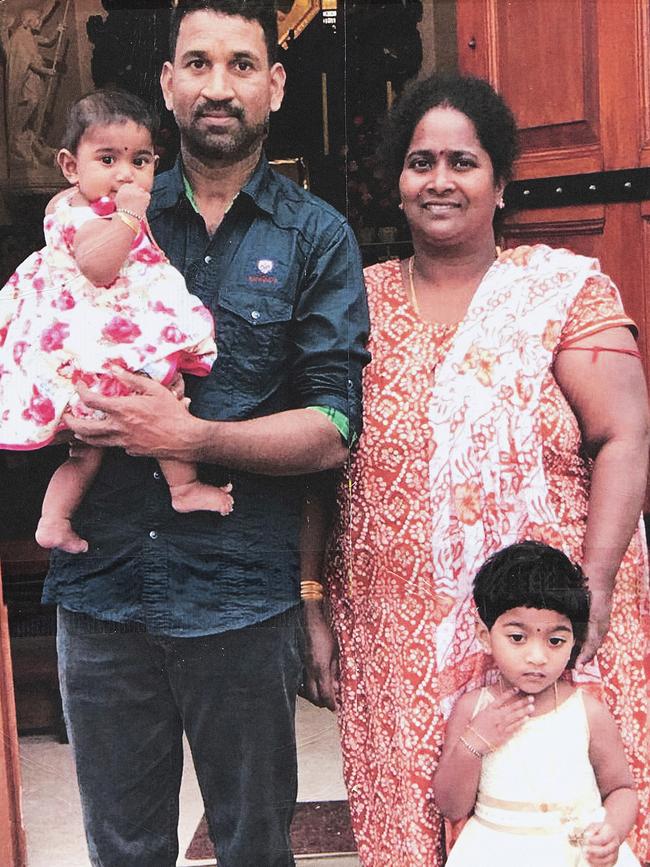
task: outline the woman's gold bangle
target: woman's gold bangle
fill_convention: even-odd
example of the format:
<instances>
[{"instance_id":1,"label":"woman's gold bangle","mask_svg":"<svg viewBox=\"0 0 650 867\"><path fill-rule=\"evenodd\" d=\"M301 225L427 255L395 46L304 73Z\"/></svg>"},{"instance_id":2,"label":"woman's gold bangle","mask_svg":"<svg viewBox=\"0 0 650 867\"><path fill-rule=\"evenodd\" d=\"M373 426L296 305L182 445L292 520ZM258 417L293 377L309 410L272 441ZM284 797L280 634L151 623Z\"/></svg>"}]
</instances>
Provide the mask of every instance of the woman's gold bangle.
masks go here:
<instances>
[{"instance_id":1,"label":"woman's gold bangle","mask_svg":"<svg viewBox=\"0 0 650 867\"><path fill-rule=\"evenodd\" d=\"M115 210L115 216L119 219L125 224L137 235L140 231L140 223L129 213L125 212L121 209Z\"/></svg>"},{"instance_id":2,"label":"woman's gold bangle","mask_svg":"<svg viewBox=\"0 0 650 867\"><path fill-rule=\"evenodd\" d=\"M300 591L301 600L305 601L308 600L322 601L324 598L324 587L320 582L309 580L305 581L301 581L300 587L301 593Z\"/></svg>"}]
</instances>

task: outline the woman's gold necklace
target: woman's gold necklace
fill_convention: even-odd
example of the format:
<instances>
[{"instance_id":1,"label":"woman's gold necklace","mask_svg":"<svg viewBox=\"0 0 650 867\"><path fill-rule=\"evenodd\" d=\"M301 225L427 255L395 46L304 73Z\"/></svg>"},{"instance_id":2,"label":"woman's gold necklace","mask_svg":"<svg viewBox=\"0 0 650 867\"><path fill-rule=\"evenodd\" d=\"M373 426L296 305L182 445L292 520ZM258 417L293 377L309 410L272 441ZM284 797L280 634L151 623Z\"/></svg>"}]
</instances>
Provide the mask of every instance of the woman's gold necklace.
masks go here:
<instances>
[{"instance_id":1,"label":"woman's gold necklace","mask_svg":"<svg viewBox=\"0 0 650 867\"><path fill-rule=\"evenodd\" d=\"M414 270L415 254L409 258L407 267L408 279L408 288L410 300L416 315L421 319L423 319L422 313L417 298L414 282ZM497 259L501 252L501 248L497 246L495 249Z\"/></svg>"},{"instance_id":2,"label":"woman's gold necklace","mask_svg":"<svg viewBox=\"0 0 650 867\"><path fill-rule=\"evenodd\" d=\"M416 314L420 318L422 318L422 314L417 299L414 283L414 263L415 257L414 255L409 258L407 270L408 272L408 286L411 303Z\"/></svg>"}]
</instances>

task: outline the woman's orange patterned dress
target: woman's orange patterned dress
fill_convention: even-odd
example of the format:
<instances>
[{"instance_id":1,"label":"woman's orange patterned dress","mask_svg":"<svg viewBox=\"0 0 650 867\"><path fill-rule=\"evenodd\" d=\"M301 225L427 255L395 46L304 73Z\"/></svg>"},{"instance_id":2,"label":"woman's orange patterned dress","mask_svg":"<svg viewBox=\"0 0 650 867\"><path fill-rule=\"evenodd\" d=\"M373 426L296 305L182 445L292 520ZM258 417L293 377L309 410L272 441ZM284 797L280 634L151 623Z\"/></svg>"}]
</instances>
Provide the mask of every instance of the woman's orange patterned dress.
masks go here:
<instances>
[{"instance_id":1,"label":"woman's orange patterned dress","mask_svg":"<svg viewBox=\"0 0 650 867\"><path fill-rule=\"evenodd\" d=\"M442 864L441 821L433 803L432 780L445 730L438 697L449 694L450 685L441 683L435 660L436 626L446 614L445 602L432 593L430 458L432 442L427 415L436 368L450 348L457 326L423 322L417 317L405 294L398 262L389 262L366 269L371 319L371 360L364 378L364 431L341 494L340 515L331 563L330 586L334 619L341 650L341 724L345 776L361 862L364 867L437 867ZM641 809L633 846L640 859L649 859L650 766L648 744L648 701L650 625L645 546L637 532L618 573L610 631L597 655L604 684L594 687L613 712L619 724L639 791ZM578 423L550 372L544 381L540 406L544 472L562 532L532 526L528 535L562 547L574 559L580 562L589 494L590 465L582 455ZM615 289L603 292L603 284L587 283L574 300L561 334L561 342L628 322ZM468 673L458 669L456 686L463 687Z\"/></svg>"}]
</instances>

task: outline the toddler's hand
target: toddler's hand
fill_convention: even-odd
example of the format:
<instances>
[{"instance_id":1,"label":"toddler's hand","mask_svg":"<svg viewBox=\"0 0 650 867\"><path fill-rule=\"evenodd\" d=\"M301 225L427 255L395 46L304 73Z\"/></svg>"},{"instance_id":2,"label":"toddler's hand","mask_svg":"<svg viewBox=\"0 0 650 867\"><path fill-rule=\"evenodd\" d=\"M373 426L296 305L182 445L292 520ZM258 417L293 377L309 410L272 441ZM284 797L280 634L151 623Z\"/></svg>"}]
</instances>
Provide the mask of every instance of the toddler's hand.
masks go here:
<instances>
[{"instance_id":1,"label":"toddler's hand","mask_svg":"<svg viewBox=\"0 0 650 867\"><path fill-rule=\"evenodd\" d=\"M115 202L116 208L123 208L140 216L141 218L145 216L150 200L150 194L135 183L129 182L121 186L115 197Z\"/></svg>"},{"instance_id":2,"label":"toddler's hand","mask_svg":"<svg viewBox=\"0 0 650 867\"><path fill-rule=\"evenodd\" d=\"M621 841L613 827L605 821L591 824L585 831L585 840L582 845L584 855L589 865L596 867L611 867L616 864Z\"/></svg>"},{"instance_id":3,"label":"toddler's hand","mask_svg":"<svg viewBox=\"0 0 650 867\"><path fill-rule=\"evenodd\" d=\"M467 730L473 737L474 745L483 752L492 751L506 742L514 733L532 714L534 707L534 700L532 696L523 696L518 691L512 690L499 697L476 715L470 722Z\"/></svg>"}]
</instances>

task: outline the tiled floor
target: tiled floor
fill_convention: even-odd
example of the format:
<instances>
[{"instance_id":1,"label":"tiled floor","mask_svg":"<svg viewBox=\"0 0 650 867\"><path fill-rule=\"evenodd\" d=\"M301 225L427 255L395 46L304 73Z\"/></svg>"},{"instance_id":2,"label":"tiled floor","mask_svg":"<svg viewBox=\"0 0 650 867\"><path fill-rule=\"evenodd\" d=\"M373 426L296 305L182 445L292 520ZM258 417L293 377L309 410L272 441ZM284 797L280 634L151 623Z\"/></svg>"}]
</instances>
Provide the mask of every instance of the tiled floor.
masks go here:
<instances>
[{"instance_id":1,"label":"tiled floor","mask_svg":"<svg viewBox=\"0 0 650 867\"><path fill-rule=\"evenodd\" d=\"M73 765L69 746L60 744L50 736L21 737L20 744L23 791L23 814L28 846L28 867L90 867L86 852ZM336 722L332 714L299 700L297 719L299 768L299 801L345 799L345 791L342 779ZM179 826L180 852L185 852L203 813L203 809L197 783L191 765L191 759L186 749L186 767L181 790L181 816ZM304 864L315 867L358 867L357 858L339 858L305 859ZM185 861L181 856L177 867L201 867L215 862Z\"/></svg>"}]
</instances>

